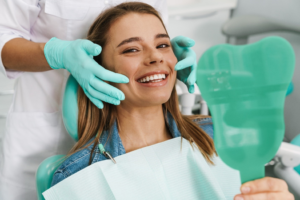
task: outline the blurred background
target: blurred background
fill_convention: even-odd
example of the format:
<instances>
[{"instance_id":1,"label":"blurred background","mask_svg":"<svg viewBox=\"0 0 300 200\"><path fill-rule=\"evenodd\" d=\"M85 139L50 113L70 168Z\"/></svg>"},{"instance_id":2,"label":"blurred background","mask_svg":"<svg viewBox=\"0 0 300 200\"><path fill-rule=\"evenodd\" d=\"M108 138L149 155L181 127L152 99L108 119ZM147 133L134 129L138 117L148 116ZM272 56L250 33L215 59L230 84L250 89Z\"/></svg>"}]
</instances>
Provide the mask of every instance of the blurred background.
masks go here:
<instances>
[{"instance_id":1,"label":"blurred background","mask_svg":"<svg viewBox=\"0 0 300 200\"><path fill-rule=\"evenodd\" d=\"M300 125L299 121L300 117L300 57L300 0L202 0L168 0L169 14L169 22L167 26L168 31L171 38L182 34L195 40L196 44L193 48L197 55L198 60L204 51L213 46L219 44L229 43L234 44L243 44L255 42L267 36L280 36L286 39L290 42L294 49L296 57L296 65L293 79L294 89L292 93L286 98L285 105L285 123L286 127L285 138L285 142L290 142L294 137L300 133ZM0 73L0 146L5 127L5 117L10 105L12 101L14 81L6 78ZM202 99L199 91L196 91L196 95L186 94L187 90L178 82L177 86L178 92L185 101L190 101L188 104L193 106L184 111L183 104L181 110L187 114L191 113L198 114L198 113L207 114L206 104ZM244 16L251 16L250 22L261 23L257 29L247 30L247 26L238 28L242 33L237 37L234 32L236 27L231 27L237 24L231 24L233 19L242 19L237 25L243 25ZM273 173L272 164L266 167L266 175L276 176Z\"/></svg>"}]
</instances>

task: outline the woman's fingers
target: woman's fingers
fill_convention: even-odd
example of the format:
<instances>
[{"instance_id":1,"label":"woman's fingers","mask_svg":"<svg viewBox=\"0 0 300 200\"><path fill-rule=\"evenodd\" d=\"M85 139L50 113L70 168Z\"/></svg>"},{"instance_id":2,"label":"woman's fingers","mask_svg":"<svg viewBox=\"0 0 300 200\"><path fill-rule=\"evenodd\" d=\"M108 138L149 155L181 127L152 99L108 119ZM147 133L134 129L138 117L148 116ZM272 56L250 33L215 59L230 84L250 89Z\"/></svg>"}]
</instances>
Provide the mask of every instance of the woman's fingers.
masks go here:
<instances>
[{"instance_id":1,"label":"woman's fingers","mask_svg":"<svg viewBox=\"0 0 300 200\"><path fill-rule=\"evenodd\" d=\"M270 192L275 192L288 191L288 187L285 181L284 181L280 179L269 177L264 177L266 178L259 179L252 181L246 183L241 186L241 190L242 194L246 194L250 193L255 194L253 193Z\"/></svg>"},{"instance_id":2,"label":"woman's fingers","mask_svg":"<svg viewBox=\"0 0 300 200\"><path fill-rule=\"evenodd\" d=\"M280 179L270 177L266 177L264 178L252 181L246 183L241 186L241 194L235 196L234 200L286 200L294 200L294 196L288 191L288 187L285 181L284 181Z\"/></svg>"},{"instance_id":3,"label":"woman's fingers","mask_svg":"<svg viewBox=\"0 0 300 200\"><path fill-rule=\"evenodd\" d=\"M294 196L290 193L270 192L268 193L261 193L245 195L239 195L235 196L234 200L294 200Z\"/></svg>"}]
</instances>

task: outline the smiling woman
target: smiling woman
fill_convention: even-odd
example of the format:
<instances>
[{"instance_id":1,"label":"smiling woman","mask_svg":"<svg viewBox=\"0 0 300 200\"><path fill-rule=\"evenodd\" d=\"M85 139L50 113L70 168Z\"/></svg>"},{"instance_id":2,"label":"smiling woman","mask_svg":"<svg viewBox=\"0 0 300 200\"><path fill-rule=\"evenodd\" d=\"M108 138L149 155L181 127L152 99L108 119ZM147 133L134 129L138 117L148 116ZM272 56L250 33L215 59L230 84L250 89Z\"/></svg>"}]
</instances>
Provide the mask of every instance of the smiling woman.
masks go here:
<instances>
[{"instance_id":1,"label":"smiling woman","mask_svg":"<svg viewBox=\"0 0 300 200\"><path fill-rule=\"evenodd\" d=\"M196 146L200 151L203 162L197 167L193 165L182 168L182 163L197 157L192 155L174 159L169 154L180 151L181 147L177 145L172 147L171 151L161 152L164 157L160 159L155 159L149 154L143 154L144 157L154 160L159 172L168 171L165 167L171 168L175 165L177 170L170 178L177 187L172 199L233 199L237 200L268 199L294 199L292 195L288 192L286 183L280 179L264 178L248 182L241 186L242 194L238 194L239 177L233 174L231 169L216 160L214 146L212 138L213 130L211 118L203 116L182 116L179 110L178 99L175 88L176 72L174 68L177 61L171 46L167 31L160 17L155 9L147 4L135 2L137 3L124 3L107 10L99 16L90 29L87 38L103 47L103 52L94 59L105 68L128 77L130 81L122 84L110 83L106 89L108 93L117 88L123 92L126 98L119 105L105 104L104 108L100 110L95 106L80 88L78 94L78 106L79 110L78 123L78 134L79 140L66 159L56 171L53 177L52 186L76 173L73 177L84 174L80 187L75 186L75 191L67 191L68 194L75 194L77 200L76 192L87 180L94 180L94 173L89 176L81 171L82 173L77 172L97 162L109 159L106 153L110 153L111 157L137 155L133 153L124 155L126 153L136 150L143 153L142 148L178 137L186 139L188 145ZM136 185L150 184L149 179L143 179L144 175L152 176L153 168L147 174L143 170L145 166L140 164L140 160L135 157L124 163L131 170L129 174L120 174L117 166L111 163L109 170L115 169L118 174L113 173L112 179L117 182L117 190L122 189L125 184ZM200 194L195 198L186 197L182 198L178 194L193 188ZM164 198L136 198L137 187L133 187L128 199L166 199ZM163 179L167 176L159 173L162 177L153 176L159 187L163 185ZM65 182L56 187L63 187L62 196L66 194L64 184L78 180L71 177ZM105 162L90 166L87 170L95 167L97 173L100 169L99 165ZM182 182L182 177L190 175L189 182ZM170 160L179 160L180 162L176 164L170 166ZM118 177L125 175L126 179L121 182ZM97 192L103 193L103 188L96 187ZM93 192L89 184L86 193ZM140 174L136 172L136 168L142 169ZM145 187L148 192L152 193L151 188ZM110 184L105 175L104 182ZM120 198L109 198L112 199L124 199L122 195ZM166 167L163 163L169 163ZM176 182L173 178L179 178ZM92 88L89 92L94 93ZM213 160L216 165L212 166Z\"/></svg>"},{"instance_id":2,"label":"smiling woman","mask_svg":"<svg viewBox=\"0 0 300 200\"><path fill-rule=\"evenodd\" d=\"M105 104L103 109L99 109L90 101L81 88L79 88L78 97L79 114L78 119L78 134L79 140L72 150L67 158L54 174L52 186L91 164L107 159L98 149L98 144L103 144L105 151L109 152L113 158L135 150L181 136L197 146L208 163L212 163L211 159L215 152L212 138L212 127L210 118L203 116L190 117L181 115L179 108L178 99L175 88L176 74L175 67L177 60L172 49L171 43L166 29L158 13L154 8L147 4L135 2L136 3L124 3L107 10L99 16L89 30L88 39L103 47L102 54L93 58L102 66L111 71L122 74L129 78L128 84L109 83L120 90L125 94L125 99L117 106L109 104ZM107 91L115 89L108 86Z\"/></svg>"}]
</instances>

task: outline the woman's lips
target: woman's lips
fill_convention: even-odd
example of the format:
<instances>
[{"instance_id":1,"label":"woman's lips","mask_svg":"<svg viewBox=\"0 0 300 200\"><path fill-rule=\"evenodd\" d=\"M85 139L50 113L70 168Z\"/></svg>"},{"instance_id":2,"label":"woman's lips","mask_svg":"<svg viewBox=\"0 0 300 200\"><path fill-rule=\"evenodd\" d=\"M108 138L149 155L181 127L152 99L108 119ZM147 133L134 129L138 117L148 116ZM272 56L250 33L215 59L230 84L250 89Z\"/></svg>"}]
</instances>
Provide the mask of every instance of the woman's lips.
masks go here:
<instances>
[{"instance_id":1,"label":"woman's lips","mask_svg":"<svg viewBox=\"0 0 300 200\"><path fill-rule=\"evenodd\" d=\"M137 81L138 84L142 86L149 87L160 87L166 85L168 81L168 77L170 76L166 75L165 79L156 80L149 82L139 82Z\"/></svg>"},{"instance_id":2,"label":"woman's lips","mask_svg":"<svg viewBox=\"0 0 300 200\"><path fill-rule=\"evenodd\" d=\"M155 71L149 72L143 75L136 79L137 82L138 80L138 82L142 79L148 76L152 76L160 74L165 74L165 76L169 75L169 72L162 70L157 70L159 71Z\"/></svg>"}]
</instances>

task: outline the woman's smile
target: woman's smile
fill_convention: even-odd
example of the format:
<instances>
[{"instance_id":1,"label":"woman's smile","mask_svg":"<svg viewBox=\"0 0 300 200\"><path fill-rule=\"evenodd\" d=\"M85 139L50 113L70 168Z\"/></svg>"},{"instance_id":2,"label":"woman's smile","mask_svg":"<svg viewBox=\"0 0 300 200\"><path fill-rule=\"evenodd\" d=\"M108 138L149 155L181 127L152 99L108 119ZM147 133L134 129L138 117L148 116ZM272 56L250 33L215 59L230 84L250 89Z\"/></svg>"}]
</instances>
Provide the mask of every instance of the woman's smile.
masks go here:
<instances>
[{"instance_id":1,"label":"woman's smile","mask_svg":"<svg viewBox=\"0 0 300 200\"><path fill-rule=\"evenodd\" d=\"M140 85L144 87L160 87L166 85L168 81L169 73L166 71L154 71L152 72L146 73L136 80L139 84Z\"/></svg>"}]
</instances>

